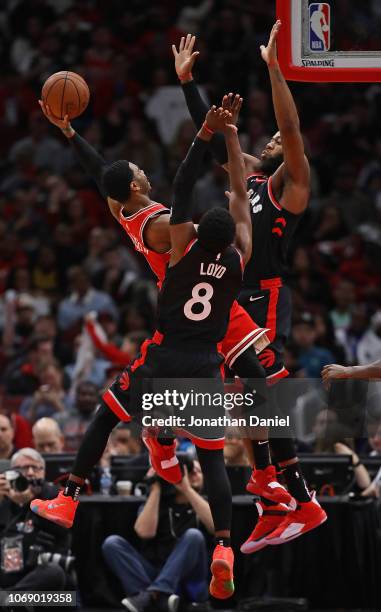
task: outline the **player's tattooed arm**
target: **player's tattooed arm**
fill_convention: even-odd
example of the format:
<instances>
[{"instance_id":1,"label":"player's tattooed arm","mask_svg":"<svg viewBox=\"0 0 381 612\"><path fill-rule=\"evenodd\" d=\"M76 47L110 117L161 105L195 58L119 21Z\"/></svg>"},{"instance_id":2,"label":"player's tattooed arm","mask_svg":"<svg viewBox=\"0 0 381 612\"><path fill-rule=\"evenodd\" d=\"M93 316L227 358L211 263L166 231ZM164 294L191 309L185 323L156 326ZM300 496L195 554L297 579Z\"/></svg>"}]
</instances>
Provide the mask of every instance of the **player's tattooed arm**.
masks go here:
<instances>
[{"instance_id":1,"label":"player's tattooed arm","mask_svg":"<svg viewBox=\"0 0 381 612\"><path fill-rule=\"evenodd\" d=\"M271 82L274 110L280 134L283 149L284 163L274 174L272 180L272 185L275 195L285 209L295 214L301 214L307 206L310 192L310 171L308 162L305 155L303 139L301 134L298 113L291 93L278 64L276 40L282 23L278 20L273 26L267 47L261 46L262 59L267 63Z\"/></svg>"}]
</instances>

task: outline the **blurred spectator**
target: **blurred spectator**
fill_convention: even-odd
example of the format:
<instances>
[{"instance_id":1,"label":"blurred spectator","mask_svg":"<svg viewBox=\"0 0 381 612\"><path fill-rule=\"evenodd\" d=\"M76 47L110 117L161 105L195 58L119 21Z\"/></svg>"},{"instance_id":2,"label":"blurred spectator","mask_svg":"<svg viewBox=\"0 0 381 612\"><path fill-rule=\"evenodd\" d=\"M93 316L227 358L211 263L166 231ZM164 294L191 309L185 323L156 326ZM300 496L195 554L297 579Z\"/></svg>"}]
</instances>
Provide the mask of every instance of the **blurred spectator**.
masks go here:
<instances>
[{"instance_id":1,"label":"blurred spectator","mask_svg":"<svg viewBox=\"0 0 381 612\"><path fill-rule=\"evenodd\" d=\"M345 359L343 360L336 358L336 362L343 364L347 362L350 364L354 364L358 362L358 350L359 344L364 335L367 331L369 323L367 309L365 304L355 304L351 313L351 322L348 328L340 332L340 342L345 350Z\"/></svg>"},{"instance_id":2,"label":"blurred spectator","mask_svg":"<svg viewBox=\"0 0 381 612\"><path fill-rule=\"evenodd\" d=\"M110 466L112 456L119 456L121 455L128 456L131 460L128 465L141 466L148 466L149 462L146 450L141 438L141 430L136 424L132 423L121 423L112 431L106 448L101 460L102 467Z\"/></svg>"},{"instance_id":3,"label":"blurred spectator","mask_svg":"<svg viewBox=\"0 0 381 612\"><path fill-rule=\"evenodd\" d=\"M336 340L332 320L328 314L325 315L321 314L315 314L314 320L316 335L316 345L329 350L334 357L335 362L344 364L346 361L346 357L344 349Z\"/></svg>"},{"instance_id":4,"label":"blurred spectator","mask_svg":"<svg viewBox=\"0 0 381 612\"><path fill-rule=\"evenodd\" d=\"M65 450L69 452L77 451L84 434L91 421L99 401L99 392L97 387L92 382L84 381L78 384L76 391L73 408L55 415L55 418L63 433L65 441Z\"/></svg>"},{"instance_id":5,"label":"blurred spectator","mask_svg":"<svg viewBox=\"0 0 381 612\"><path fill-rule=\"evenodd\" d=\"M314 452L319 453L326 453L342 455L350 455L357 489L361 492L365 492L371 484L371 480L367 470L354 450L354 444L353 439L346 437L346 429L344 425L325 415L324 419L325 423L322 426L321 419L321 412L319 412L317 418L318 420L315 429L315 433L319 432L317 436L314 448Z\"/></svg>"},{"instance_id":6,"label":"blurred spectator","mask_svg":"<svg viewBox=\"0 0 381 612\"><path fill-rule=\"evenodd\" d=\"M225 441L224 452L225 464L229 466L245 465L249 465L249 460L246 451L242 436L239 431L232 427L227 427L225 434Z\"/></svg>"},{"instance_id":7,"label":"blurred spectator","mask_svg":"<svg viewBox=\"0 0 381 612\"><path fill-rule=\"evenodd\" d=\"M381 358L381 311L379 310L372 316L370 328L364 334L358 344L358 361L360 365L375 361Z\"/></svg>"},{"instance_id":8,"label":"blurred spectator","mask_svg":"<svg viewBox=\"0 0 381 612\"><path fill-rule=\"evenodd\" d=\"M35 422L32 429L34 445L37 451L41 453L60 453L64 451L64 437L56 421L53 419L47 417L43 417Z\"/></svg>"},{"instance_id":9,"label":"blurred spectator","mask_svg":"<svg viewBox=\"0 0 381 612\"><path fill-rule=\"evenodd\" d=\"M75 360L67 365L64 370L70 381L71 390L81 381L86 380L98 387L102 387L105 381L107 371L110 366L110 362L97 352L86 329L84 329L81 334L74 339L74 354Z\"/></svg>"},{"instance_id":10,"label":"blurred spectator","mask_svg":"<svg viewBox=\"0 0 381 612\"><path fill-rule=\"evenodd\" d=\"M12 456L15 451L14 444L14 429L10 418L4 414L0 414L0 459L8 459Z\"/></svg>"},{"instance_id":11,"label":"blurred spectator","mask_svg":"<svg viewBox=\"0 0 381 612\"><path fill-rule=\"evenodd\" d=\"M54 362L53 343L49 337L43 336L36 336L30 340L26 354L17 358L9 364L4 374L4 381L6 390L9 394L20 395L29 395L35 392L39 386L38 369L42 365L49 362Z\"/></svg>"},{"instance_id":12,"label":"blurred spectator","mask_svg":"<svg viewBox=\"0 0 381 612\"><path fill-rule=\"evenodd\" d=\"M361 224L375 219L375 211L371 201L367 196L356 188L356 169L350 165L343 165L335 171L334 180L334 188L333 192L328 199L328 204L337 208L343 219L347 232L350 232Z\"/></svg>"},{"instance_id":13,"label":"blurred spectator","mask_svg":"<svg viewBox=\"0 0 381 612\"><path fill-rule=\"evenodd\" d=\"M15 453L11 460L11 468L20 472L27 480L28 487L23 491L18 491L10 485L4 474L0 474L0 512L1 548L3 552L3 560L0 571L0 585L4 587L22 591L39 590L54 590L59 591L74 587L74 583L69 578L70 563L64 564L58 562L56 555L63 555L62 560L68 562L70 553L70 536L67 530L47 521L42 522L30 509L30 502L38 496L44 499L52 499L58 492L57 487L45 482L45 461L37 451L31 448L24 448ZM50 554L45 562L39 562L38 553L42 551Z\"/></svg>"},{"instance_id":14,"label":"blurred spectator","mask_svg":"<svg viewBox=\"0 0 381 612\"><path fill-rule=\"evenodd\" d=\"M62 369L54 362L42 363L36 370L36 373L40 384L39 388L34 392L33 396L26 398L21 405L19 410L21 415L25 417L32 423L43 417L49 417L65 411L70 407L70 401L64 389L63 382L64 375Z\"/></svg>"},{"instance_id":15,"label":"blurred spectator","mask_svg":"<svg viewBox=\"0 0 381 612\"><path fill-rule=\"evenodd\" d=\"M113 363L125 366L135 359L139 352L141 344L149 337L148 331L137 331L127 334L122 341L120 348L113 343L107 341L104 330L97 321L92 319L92 313L87 315L86 326L86 330L90 336L92 341L101 354Z\"/></svg>"},{"instance_id":16,"label":"blurred spectator","mask_svg":"<svg viewBox=\"0 0 381 612\"><path fill-rule=\"evenodd\" d=\"M114 157L121 159L131 159L131 151L133 151L133 161L138 167L143 168L150 180L154 184L162 178L164 171L162 153L160 147L152 138L150 132L146 127L144 123L140 121L134 121L129 127L127 131L127 138L123 141L122 146L117 148L114 152Z\"/></svg>"},{"instance_id":17,"label":"blurred spectator","mask_svg":"<svg viewBox=\"0 0 381 612\"><path fill-rule=\"evenodd\" d=\"M341 279L334 289L333 294L335 304L335 308L330 313L331 317L337 337L340 341L340 332L345 331L350 327L352 311L356 297L354 284L349 280L345 279Z\"/></svg>"},{"instance_id":18,"label":"blurred spectator","mask_svg":"<svg viewBox=\"0 0 381 612\"><path fill-rule=\"evenodd\" d=\"M48 168L58 173L63 169L61 165L61 159L63 152L63 146L54 138L49 135L49 125L42 115L40 111L36 110L30 117L28 132L29 135L16 142L12 147L9 153L9 157L11 161L15 161L21 154L25 155L31 159L37 168Z\"/></svg>"},{"instance_id":19,"label":"blurred spectator","mask_svg":"<svg viewBox=\"0 0 381 612\"><path fill-rule=\"evenodd\" d=\"M56 294L59 288L59 274L56 262L56 256L55 251L51 246L45 245L40 248L37 254L36 263L32 271L33 285L35 289L45 292L53 296ZM47 314L46 310L45 313L39 313L42 314Z\"/></svg>"},{"instance_id":20,"label":"blurred spectator","mask_svg":"<svg viewBox=\"0 0 381 612\"><path fill-rule=\"evenodd\" d=\"M120 423L113 431L111 435L111 440L112 446L115 450L115 454L122 455L138 455L144 452L145 447L144 446L141 439L141 433L136 429L132 423Z\"/></svg>"},{"instance_id":21,"label":"blurred spectator","mask_svg":"<svg viewBox=\"0 0 381 612\"><path fill-rule=\"evenodd\" d=\"M181 9L176 24L179 29L186 33L190 33L197 34L198 32L200 22L206 18L213 6L215 0L187 0Z\"/></svg>"},{"instance_id":22,"label":"blurred spectator","mask_svg":"<svg viewBox=\"0 0 381 612\"><path fill-rule=\"evenodd\" d=\"M199 602L208 600L207 575L207 548L203 530L213 533L213 524L209 506L200 494L203 484L202 474L199 464L195 461L190 472L185 471L182 482L174 487L157 479L153 482L146 503L141 507L134 527L135 531L142 541L139 553L126 539L116 535L108 536L103 544L102 549L107 565L120 580L126 597L125 607L129 609L143 610L153 606L156 609L171 610L179 598L177 594L180 588L191 602Z\"/></svg>"},{"instance_id":23,"label":"blurred spectator","mask_svg":"<svg viewBox=\"0 0 381 612\"><path fill-rule=\"evenodd\" d=\"M322 367L328 363L332 363L333 357L332 353L327 349L316 346L317 333L312 315L307 312L303 312L293 324L292 333L293 341L299 352L298 359L300 366L303 370L306 378L319 378Z\"/></svg>"},{"instance_id":24,"label":"blurred spectator","mask_svg":"<svg viewBox=\"0 0 381 612\"><path fill-rule=\"evenodd\" d=\"M72 293L59 304L58 313L58 324L61 329L67 331L77 324L81 322L85 314L92 311L109 313L117 319L118 315L116 307L112 299L108 295L103 292L96 290L91 286L89 278L84 269L80 267L70 269L69 277Z\"/></svg>"}]
</instances>

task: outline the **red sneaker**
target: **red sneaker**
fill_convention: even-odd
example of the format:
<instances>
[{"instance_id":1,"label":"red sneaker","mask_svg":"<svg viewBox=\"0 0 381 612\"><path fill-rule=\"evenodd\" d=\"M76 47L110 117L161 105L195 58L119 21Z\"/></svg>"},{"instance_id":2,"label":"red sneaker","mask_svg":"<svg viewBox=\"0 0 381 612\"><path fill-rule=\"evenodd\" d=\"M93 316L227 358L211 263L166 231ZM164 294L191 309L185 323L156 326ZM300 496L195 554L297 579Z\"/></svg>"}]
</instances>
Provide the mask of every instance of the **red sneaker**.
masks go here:
<instances>
[{"instance_id":1,"label":"red sneaker","mask_svg":"<svg viewBox=\"0 0 381 612\"><path fill-rule=\"evenodd\" d=\"M73 524L75 515L79 502L74 500L69 496L64 496L63 492L61 491L56 498L49 500L45 500L35 499L31 501L30 506L31 510L38 515L59 525L66 528L71 528Z\"/></svg>"},{"instance_id":2,"label":"red sneaker","mask_svg":"<svg viewBox=\"0 0 381 612\"><path fill-rule=\"evenodd\" d=\"M256 525L250 536L242 545L240 549L243 554L250 554L259 550L268 545L266 538L268 536L280 525L289 511L289 508L284 504L279 504L271 506L267 506L259 501L256 505L259 517Z\"/></svg>"},{"instance_id":3,"label":"red sneaker","mask_svg":"<svg viewBox=\"0 0 381 612\"><path fill-rule=\"evenodd\" d=\"M314 493L310 502L299 503L294 511L289 512L277 529L270 534L267 538L267 544L274 545L281 544L292 540L319 526L327 520L327 515L318 502Z\"/></svg>"},{"instance_id":4,"label":"red sneaker","mask_svg":"<svg viewBox=\"0 0 381 612\"><path fill-rule=\"evenodd\" d=\"M246 486L246 490L251 493L277 503L281 503L290 504L292 497L282 484L278 482L276 478L276 470L274 466L270 464L266 469L262 470L253 469L249 482Z\"/></svg>"},{"instance_id":5,"label":"red sneaker","mask_svg":"<svg viewBox=\"0 0 381 612\"><path fill-rule=\"evenodd\" d=\"M211 567L212 578L209 589L212 596L218 599L226 599L232 596L234 592L234 577L233 573L234 559L234 554L232 548L219 545L217 545L214 550Z\"/></svg>"},{"instance_id":6,"label":"red sneaker","mask_svg":"<svg viewBox=\"0 0 381 612\"><path fill-rule=\"evenodd\" d=\"M182 474L178 459L176 456L175 451L176 446L175 442L169 446L167 445L161 445L155 437L147 437L143 436L143 442L149 451L151 464L157 474L166 481L177 485L182 479Z\"/></svg>"}]
</instances>

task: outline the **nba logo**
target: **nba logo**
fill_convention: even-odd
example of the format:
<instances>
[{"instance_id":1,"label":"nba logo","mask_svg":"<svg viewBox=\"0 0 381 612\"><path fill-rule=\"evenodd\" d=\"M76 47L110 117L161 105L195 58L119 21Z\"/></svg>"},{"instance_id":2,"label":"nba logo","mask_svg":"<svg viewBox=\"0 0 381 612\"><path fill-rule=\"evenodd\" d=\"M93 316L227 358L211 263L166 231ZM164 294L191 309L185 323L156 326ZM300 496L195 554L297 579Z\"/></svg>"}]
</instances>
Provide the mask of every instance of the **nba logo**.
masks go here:
<instances>
[{"instance_id":1,"label":"nba logo","mask_svg":"<svg viewBox=\"0 0 381 612\"><path fill-rule=\"evenodd\" d=\"M330 48L330 5L326 3L315 2L310 4L309 9L309 18L310 26L309 30L310 50L313 52L327 52Z\"/></svg>"}]
</instances>

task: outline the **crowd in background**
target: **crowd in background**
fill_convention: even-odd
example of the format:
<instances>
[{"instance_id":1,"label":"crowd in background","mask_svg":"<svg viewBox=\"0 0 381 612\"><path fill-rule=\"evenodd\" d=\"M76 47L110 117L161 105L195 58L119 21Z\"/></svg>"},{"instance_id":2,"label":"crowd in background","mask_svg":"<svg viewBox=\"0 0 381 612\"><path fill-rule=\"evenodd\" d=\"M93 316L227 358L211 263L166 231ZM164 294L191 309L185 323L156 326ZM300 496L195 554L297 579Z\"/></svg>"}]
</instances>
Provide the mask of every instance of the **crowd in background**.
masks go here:
<instances>
[{"instance_id":1,"label":"crowd in background","mask_svg":"<svg viewBox=\"0 0 381 612\"><path fill-rule=\"evenodd\" d=\"M170 206L172 179L195 134L176 78L171 49L187 31L198 35L197 48L200 52L194 76L211 102L218 103L224 93L237 90L244 98L239 128L244 151L258 155L276 130L268 76L258 48L265 43L274 20L274 4L218 0L156 3L136 1L11 0L0 7L0 250L1 410L5 415L17 408L18 446L31 441L29 427L42 417L54 417L64 433L66 450L75 450L96 406L100 392L123 364L106 349L115 346L131 359L137 354L140 343L154 331L156 286L149 269L108 211L107 205L78 164L69 142L44 118L37 103L45 78L64 68L80 73L90 86L91 100L87 111L72 125L110 161L124 157L142 166L153 184L152 198ZM318 378L323 365L333 362L356 364L381 358L381 150L379 105L381 89L378 85L290 84L299 110L306 151L312 167L312 193L309 209L301 221L290 250L288 282L292 290L294 320L285 362L293 378ZM226 173L209 159L194 191L198 216L211 204L225 205ZM98 346L94 340L94 329L98 324ZM337 9L345 11L346 1L340 1Z\"/></svg>"}]
</instances>

